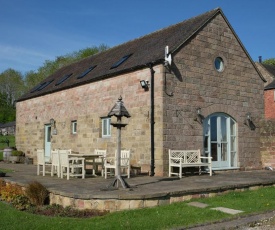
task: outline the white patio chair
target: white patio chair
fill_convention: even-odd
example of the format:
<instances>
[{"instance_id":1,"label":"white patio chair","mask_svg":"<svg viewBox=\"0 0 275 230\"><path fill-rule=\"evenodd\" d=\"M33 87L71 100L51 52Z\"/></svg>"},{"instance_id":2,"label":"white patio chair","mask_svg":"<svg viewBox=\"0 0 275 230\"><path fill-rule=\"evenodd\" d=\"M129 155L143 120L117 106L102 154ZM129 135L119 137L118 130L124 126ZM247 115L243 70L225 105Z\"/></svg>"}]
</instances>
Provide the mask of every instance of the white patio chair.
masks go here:
<instances>
[{"instance_id":1,"label":"white patio chair","mask_svg":"<svg viewBox=\"0 0 275 230\"><path fill-rule=\"evenodd\" d=\"M101 174L103 178L104 174L104 158L106 158L107 150L97 149L95 149L94 153L95 155L99 155L100 156L99 158L95 158L94 161L94 163L95 169L92 170L96 170L97 173L98 171L98 166L101 166Z\"/></svg>"},{"instance_id":2,"label":"white patio chair","mask_svg":"<svg viewBox=\"0 0 275 230\"><path fill-rule=\"evenodd\" d=\"M40 174L41 171L42 173L43 176L45 176L46 170L46 166L50 166L52 164L48 162L45 162L45 153L44 149L37 149L37 175L41 175ZM40 168L42 165L42 171L41 170Z\"/></svg>"},{"instance_id":3,"label":"white patio chair","mask_svg":"<svg viewBox=\"0 0 275 230\"><path fill-rule=\"evenodd\" d=\"M63 177L63 175L66 174L67 178L68 181L70 177L75 177L82 176L82 179L86 178L85 177L85 158L77 157L70 157L68 151L69 150L59 150L60 162L60 173L62 179Z\"/></svg>"},{"instance_id":4,"label":"white patio chair","mask_svg":"<svg viewBox=\"0 0 275 230\"><path fill-rule=\"evenodd\" d=\"M127 169L127 175L129 179L130 177L130 154L131 156L130 150L121 150L121 163L120 168L121 170L126 169ZM111 171L114 171L116 167L116 158L114 157L108 157L104 158L104 169L105 179L107 179L107 174L109 173L110 175ZM110 170L108 173L108 169ZM117 150L116 153L114 154L117 154Z\"/></svg>"},{"instance_id":5,"label":"white patio chair","mask_svg":"<svg viewBox=\"0 0 275 230\"><path fill-rule=\"evenodd\" d=\"M55 173L59 178L60 176L60 163L59 150L52 150L51 153L52 164L51 165L51 175L52 177Z\"/></svg>"}]
</instances>

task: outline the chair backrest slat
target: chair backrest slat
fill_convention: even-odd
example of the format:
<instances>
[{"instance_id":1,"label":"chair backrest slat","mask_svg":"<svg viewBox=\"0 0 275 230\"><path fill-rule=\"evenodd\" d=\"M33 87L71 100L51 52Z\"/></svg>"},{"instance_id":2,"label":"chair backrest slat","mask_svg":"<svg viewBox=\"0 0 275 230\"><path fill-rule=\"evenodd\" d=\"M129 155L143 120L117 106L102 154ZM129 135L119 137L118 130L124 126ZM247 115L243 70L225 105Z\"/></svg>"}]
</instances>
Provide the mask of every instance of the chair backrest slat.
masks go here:
<instances>
[{"instance_id":1,"label":"chair backrest slat","mask_svg":"<svg viewBox=\"0 0 275 230\"><path fill-rule=\"evenodd\" d=\"M45 160L44 149L37 149L37 163L39 164L43 164Z\"/></svg>"},{"instance_id":2,"label":"chair backrest slat","mask_svg":"<svg viewBox=\"0 0 275 230\"><path fill-rule=\"evenodd\" d=\"M57 165L58 165L60 160L59 157L60 159L59 155L59 151L57 150L52 150L51 152L52 160L52 164Z\"/></svg>"},{"instance_id":3,"label":"chair backrest slat","mask_svg":"<svg viewBox=\"0 0 275 230\"><path fill-rule=\"evenodd\" d=\"M103 155L101 156L106 157L106 154L107 150L97 149L95 149L94 154L97 155Z\"/></svg>"},{"instance_id":4,"label":"chair backrest slat","mask_svg":"<svg viewBox=\"0 0 275 230\"><path fill-rule=\"evenodd\" d=\"M68 150L59 150L60 164L63 165L68 165L68 154L69 154Z\"/></svg>"},{"instance_id":5,"label":"chair backrest slat","mask_svg":"<svg viewBox=\"0 0 275 230\"><path fill-rule=\"evenodd\" d=\"M124 165L128 165L130 160L130 150L121 150L121 165L123 166Z\"/></svg>"},{"instance_id":6,"label":"chair backrest slat","mask_svg":"<svg viewBox=\"0 0 275 230\"><path fill-rule=\"evenodd\" d=\"M102 158L105 158L107 154L107 150L99 149L95 149L94 153L95 155L99 155L103 157L101 158L97 158L96 157L95 162L102 162Z\"/></svg>"}]
</instances>

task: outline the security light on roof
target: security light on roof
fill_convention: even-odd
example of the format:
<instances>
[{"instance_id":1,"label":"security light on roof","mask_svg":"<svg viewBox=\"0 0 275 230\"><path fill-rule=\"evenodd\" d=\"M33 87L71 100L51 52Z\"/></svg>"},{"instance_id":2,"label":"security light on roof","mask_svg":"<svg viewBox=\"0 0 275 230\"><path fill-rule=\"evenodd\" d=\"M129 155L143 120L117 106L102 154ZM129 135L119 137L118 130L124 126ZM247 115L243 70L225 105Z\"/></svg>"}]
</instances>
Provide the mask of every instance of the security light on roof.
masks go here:
<instances>
[{"instance_id":1,"label":"security light on roof","mask_svg":"<svg viewBox=\"0 0 275 230\"><path fill-rule=\"evenodd\" d=\"M169 48L167 45L165 48L165 64L163 65L167 66L167 65L171 66L172 60L171 54L169 52Z\"/></svg>"}]
</instances>

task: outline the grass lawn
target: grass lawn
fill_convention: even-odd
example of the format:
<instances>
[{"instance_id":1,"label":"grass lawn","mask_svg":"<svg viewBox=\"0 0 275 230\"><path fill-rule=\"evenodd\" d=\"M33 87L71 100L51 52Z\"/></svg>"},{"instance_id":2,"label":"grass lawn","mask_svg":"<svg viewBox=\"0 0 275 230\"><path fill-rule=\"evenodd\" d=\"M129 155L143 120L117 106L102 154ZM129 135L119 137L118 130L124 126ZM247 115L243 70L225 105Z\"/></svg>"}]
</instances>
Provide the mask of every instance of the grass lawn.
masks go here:
<instances>
[{"instance_id":1,"label":"grass lawn","mask_svg":"<svg viewBox=\"0 0 275 230\"><path fill-rule=\"evenodd\" d=\"M39 216L25 212L21 212L6 204L0 202L1 224L1 229L60 229L136 229L169 229L179 227L185 227L197 224L237 217L219 211L211 210L212 207L223 207L236 209L244 211L243 213L238 215L238 216L271 210L275 210L275 187L268 187L253 191L237 192L233 192L220 196L211 198L197 199L195 201L203 202L209 205L208 207L202 209L186 205L188 202L175 203L170 205L162 206L158 207L112 213L102 217L98 217L83 219Z\"/></svg>"},{"instance_id":2,"label":"grass lawn","mask_svg":"<svg viewBox=\"0 0 275 230\"><path fill-rule=\"evenodd\" d=\"M4 136L0 135L0 150L2 150L6 148L7 146L8 148L7 143L2 143L2 141L6 141L8 138L9 142L9 146L11 147L15 147L15 136L10 135L6 136Z\"/></svg>"}]
</instances>

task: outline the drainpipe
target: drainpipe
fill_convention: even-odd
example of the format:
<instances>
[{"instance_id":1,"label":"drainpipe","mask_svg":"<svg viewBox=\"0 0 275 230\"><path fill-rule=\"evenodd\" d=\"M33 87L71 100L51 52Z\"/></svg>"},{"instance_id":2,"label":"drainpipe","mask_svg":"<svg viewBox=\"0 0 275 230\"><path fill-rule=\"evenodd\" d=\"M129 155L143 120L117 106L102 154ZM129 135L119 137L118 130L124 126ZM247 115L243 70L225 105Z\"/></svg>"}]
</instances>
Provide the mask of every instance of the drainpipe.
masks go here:
<instances>
[{"instance_id":1,"label":"drainpipe","mask_svg":"<svg viewBox=\"0 0 275 230\"><path fill-rule=\"evenodd\" d=\"M151 79L150 83L151 87L150 94L151 92L151 115L150 124L151 132L151 165L150 176L154 176L155 172L155 156L154 149L155 151L154 138L154 126L155 122L154 117L154 74L155 72L153 68L153 64L151 62L150 66L151 74Z\"/></svg>"}]
</instances>

